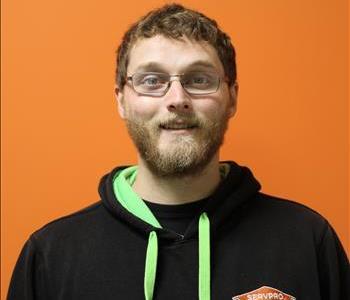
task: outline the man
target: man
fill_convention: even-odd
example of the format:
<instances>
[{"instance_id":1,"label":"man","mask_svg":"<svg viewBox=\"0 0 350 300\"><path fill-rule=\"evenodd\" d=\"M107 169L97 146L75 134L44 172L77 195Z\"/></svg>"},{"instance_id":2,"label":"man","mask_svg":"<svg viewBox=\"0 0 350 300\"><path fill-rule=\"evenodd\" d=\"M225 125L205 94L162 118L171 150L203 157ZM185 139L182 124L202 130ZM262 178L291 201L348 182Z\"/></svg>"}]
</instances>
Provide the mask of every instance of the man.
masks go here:
<instances>
[{"instance_id":1,"label":"man","mask_svg":"<svg viewBox=\"0 0 350 300\"><path fill-rule=\"evenodd\" d=\"M259 193L260 186L249 170L232 162L219 162L219 152L229 120L235 113L238 88L236 81L235 52L228 36L218 28L216 22L197 12L172 4L150 12L127 31L118 50L116 81L116 93L120 115L125 121L130 135L138 150L138 165L117 168L102 178L99 188L101 201L83 210L50 223L33 234L27 242L16 265L7 299L221 299L321 299L326 300L349 299L349 263L335 232L323 217L302 205Z\"/></svg>"}]
</instances>

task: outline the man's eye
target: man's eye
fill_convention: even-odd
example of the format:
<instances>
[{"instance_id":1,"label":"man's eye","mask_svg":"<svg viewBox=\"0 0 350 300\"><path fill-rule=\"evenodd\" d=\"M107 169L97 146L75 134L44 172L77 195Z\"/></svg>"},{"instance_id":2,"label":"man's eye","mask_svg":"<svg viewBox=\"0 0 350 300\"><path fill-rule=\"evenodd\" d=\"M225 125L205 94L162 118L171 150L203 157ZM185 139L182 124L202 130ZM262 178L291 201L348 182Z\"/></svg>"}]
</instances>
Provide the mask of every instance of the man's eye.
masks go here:
<instances>
[{"instance_id":1,"label":"man's eye","mask_svg":"<svg viewBox=\"0 0 350 300\"><path fill-rule=\"evenodd\" d=\"M154 76L148 76L150 77L145 77L142 81L141 83L144 85L150 85L150 86L159 84L160 82L159 78Z\"/></svg>"},{"instance_id":2,"label":"man's eye","mask_svg":"<svg viewBox=\"0 0 350 300\"><path fill-rule=\"evenodd\" d=\"M212 80L211 80L210 76L208 76L204 74L198 74L196 75L192 75L188 77L185 81L185 84L188 85L198 85L196 86L202 85L206 85L210 84Z\"/></svg>"},{"instance_id":3,"label":"man's eye","mask_svg":"<svg viewBox=\"0 0 350 300\"><path fill-rule=\"evenodd\" d=\"M192 79L193 83L200 84L204 84L209 82L207 81L209 81L207 77L201 76L203 77L198 76L193 78Z\"/></svg>"}]
</instances>

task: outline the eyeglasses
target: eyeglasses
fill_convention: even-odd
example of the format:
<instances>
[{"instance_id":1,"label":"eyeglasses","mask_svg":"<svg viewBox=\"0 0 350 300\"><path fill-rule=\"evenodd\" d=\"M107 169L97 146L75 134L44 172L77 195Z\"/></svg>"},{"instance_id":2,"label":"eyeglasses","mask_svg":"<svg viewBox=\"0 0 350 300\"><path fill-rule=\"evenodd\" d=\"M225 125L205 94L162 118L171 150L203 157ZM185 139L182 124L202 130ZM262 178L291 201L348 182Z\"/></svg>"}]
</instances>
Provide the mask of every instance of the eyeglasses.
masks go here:
<instances>
[{"instance_id":1,"label":"eyeglasses","mask_svg":"<svg viewBox=\"0 0 350 300\"><path fill-rule=\"evenodd\" d=\"M145 72L141 73L136 73L131 76L127 76L127 80L132 82L133 89L140 94L154 96L164 96L167 92L171 86L172 78L178 78L182 86L187 93L191 95L205 95L214 93L218 90L222 78L217 74L213 72L190 72L183 74L169 75L171 74L152 72Z\"/></svg>"}]
</instances>

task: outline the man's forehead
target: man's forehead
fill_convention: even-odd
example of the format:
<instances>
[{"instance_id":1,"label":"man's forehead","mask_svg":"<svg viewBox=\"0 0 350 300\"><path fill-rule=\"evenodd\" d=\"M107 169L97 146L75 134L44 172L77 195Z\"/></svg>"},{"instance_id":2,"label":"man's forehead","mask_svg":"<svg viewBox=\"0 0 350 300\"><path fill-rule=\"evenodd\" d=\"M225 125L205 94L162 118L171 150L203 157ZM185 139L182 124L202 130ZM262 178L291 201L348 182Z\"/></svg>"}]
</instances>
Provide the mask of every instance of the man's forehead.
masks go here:
<instances>
[{"instance_id":1,"label":"man's forehead","mask_svg":"<svg viewBox=\"0 0 350 300\"><path fill-rule=\"evenodd\" d=\"M215 49L208 43L204 41L195 41L184 38L177 40L164 37L159 35L151 38L145 38L138 40L132 48L129 54L129 61L128 72L132 72L153 69L153 71L180 71L189 67L208 68L223 72L223 67Z\"/></svg>"}]
</instances>

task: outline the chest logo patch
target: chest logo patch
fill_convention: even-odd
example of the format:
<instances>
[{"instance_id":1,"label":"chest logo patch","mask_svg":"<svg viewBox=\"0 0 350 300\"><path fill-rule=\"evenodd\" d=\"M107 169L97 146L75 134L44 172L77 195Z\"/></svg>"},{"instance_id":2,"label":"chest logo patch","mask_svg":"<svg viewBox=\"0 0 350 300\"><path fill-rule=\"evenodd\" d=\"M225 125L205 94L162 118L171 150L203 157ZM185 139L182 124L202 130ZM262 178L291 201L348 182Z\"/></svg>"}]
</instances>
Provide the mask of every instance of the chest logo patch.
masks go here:
<instances>
[{"instance_id":1,"label":"chest logo patch","mask_svg":"<svg viewBox=\"0 0 350 300\"><path fill-rule=\"evenodd\" d=\"M281 291L277 289L271 287L265 286L263 286L259 288L250 292L236 296L233 297L232 300L296 300L296 298Z\"/></svg>"}]
</instances>

